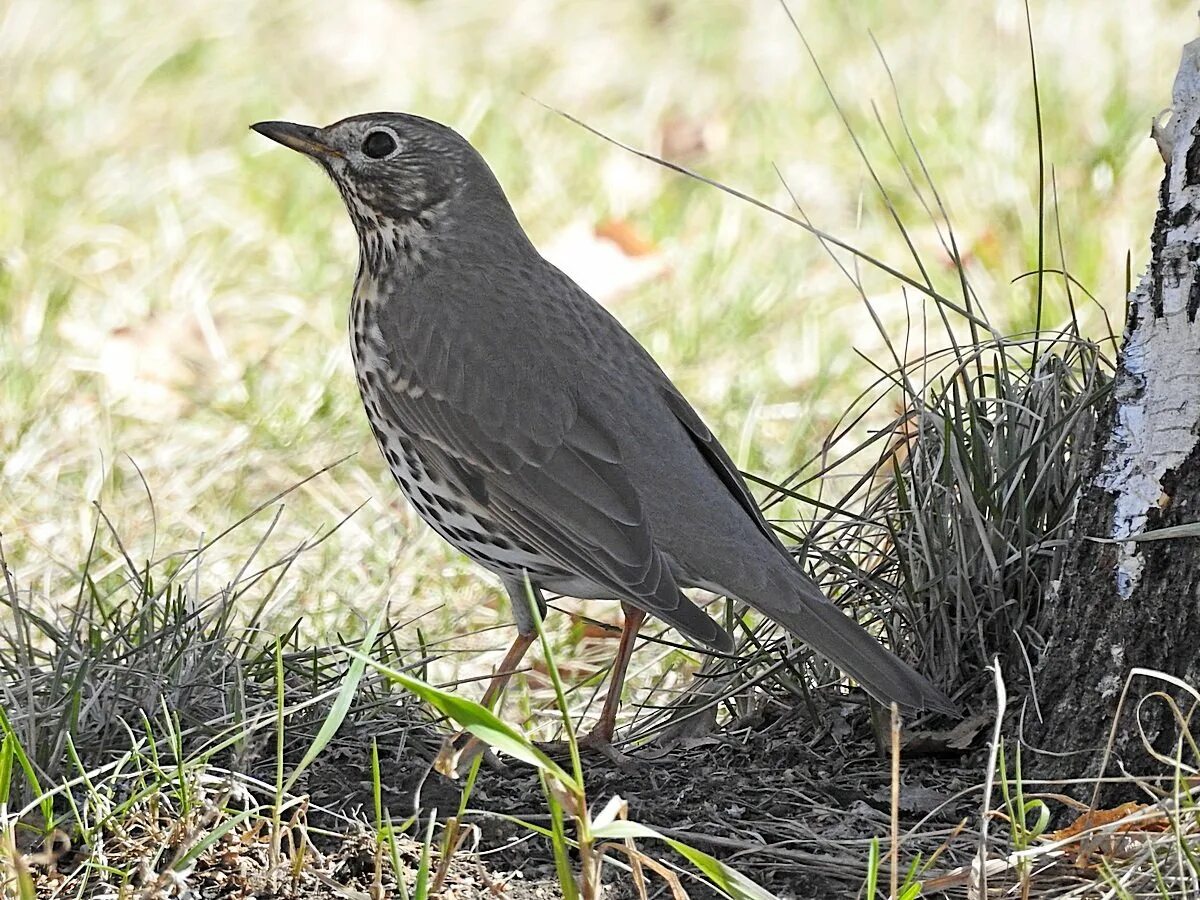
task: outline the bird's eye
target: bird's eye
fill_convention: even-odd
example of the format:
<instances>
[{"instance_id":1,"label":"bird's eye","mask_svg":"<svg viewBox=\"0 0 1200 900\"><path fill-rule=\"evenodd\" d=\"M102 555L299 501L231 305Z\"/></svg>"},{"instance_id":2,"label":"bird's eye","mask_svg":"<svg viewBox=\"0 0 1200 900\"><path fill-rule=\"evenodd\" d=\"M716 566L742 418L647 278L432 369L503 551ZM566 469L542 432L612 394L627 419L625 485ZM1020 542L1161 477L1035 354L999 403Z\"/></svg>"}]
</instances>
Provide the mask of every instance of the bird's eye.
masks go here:
<instances>
[{"instance_id":1,"label":"bird's eye","mask_svg":"<svg viewBox=\"0 0 1200 900\"><path fill-rule=\"evenodd\" d=\"M392 153L396 148L396 141L390 133L380 130L369 132L364 140L361 148L363 153L367 156L374 159L381 159Z\"/></svg>"}]
</instances>

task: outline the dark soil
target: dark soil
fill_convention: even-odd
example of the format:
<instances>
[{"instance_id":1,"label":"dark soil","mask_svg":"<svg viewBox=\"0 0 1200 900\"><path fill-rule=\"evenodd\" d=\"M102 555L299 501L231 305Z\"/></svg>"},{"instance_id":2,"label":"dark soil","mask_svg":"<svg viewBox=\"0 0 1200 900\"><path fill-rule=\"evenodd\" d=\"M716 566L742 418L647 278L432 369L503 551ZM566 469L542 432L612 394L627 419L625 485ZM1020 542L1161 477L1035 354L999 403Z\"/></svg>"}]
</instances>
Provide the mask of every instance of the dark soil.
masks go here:
<instances>
[{"instance_id":1,"label":"dark soil","mask_svg":"<svg viewBox=\"0 0 1200 900\"><path fill-rule=\"evenodd\" d=\"M782 897L854 897L863 884L871 837L889 847L891 796L890 762L878 749L864 711L846 704L839 710L844 720L816 727L796 714L688 741L668 749L649 747L630 752L627 763L621 766L588 751L583 759L593 813L616 794L628 802L629 818L715 856ZM469 820L480 828L478 855L494 873L521 873L507 884L510 896L542 891L555 880L550 844L501 816L513 816L541 826L550 822L537 774L521 763L492 761L481 770L470 804ZM963 820L978 815L982 759L947 745L968 742L928 732L922 740L927 755L902 755L900 796L903 865L920 850L926 857L942 846ZM388 753L384 765L387 802L395 819L436 808L442 818L457 811L462 785L429 771L439 733L429 730L416 741L408 734L408 752ZM371 808L371 780L366 758L347 752L335 769L319 764L306 788L317 802L345 812ZM969 838L942 855L936 868L941 872L966 862L973 846ZM665 847L639 842L640 849L689 873L695 871ZM612 897L634 896L628 878L613 870ZM695 897L714 895L690 874L683 877L685 888Z\"/></svg>"}]
</instances>

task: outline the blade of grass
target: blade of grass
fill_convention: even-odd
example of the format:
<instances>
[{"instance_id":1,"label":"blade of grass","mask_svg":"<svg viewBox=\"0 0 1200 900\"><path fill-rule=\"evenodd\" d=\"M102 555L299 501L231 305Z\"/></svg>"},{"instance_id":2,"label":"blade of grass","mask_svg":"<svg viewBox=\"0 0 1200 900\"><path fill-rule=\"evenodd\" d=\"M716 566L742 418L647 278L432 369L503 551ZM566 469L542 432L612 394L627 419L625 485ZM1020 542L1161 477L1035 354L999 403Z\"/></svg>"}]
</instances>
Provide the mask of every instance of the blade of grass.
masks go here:
<instances>
[{"instance_id":1,"label":"blade of grass","mask_svg":"<svg viewBox=\"0 0 1200 900\"><path fill-rule=\"evenodd\" d=\"M358 692L358 688L369 659L369 654L387 614L387 603L380 603L380 612L368 628L362 640L359 653L354 656L335 700L316 735L299 763L282 786L283 793L288 793L302 774L328 745L342 725L353 704Z\"/></svg>"},{"instance_id":2,"label":"blade of grass","mask_svg":"<svg viewBox=\"0 0 1200 900\"><path fill-rule=\"evenodd\" d=\"M485 707L473 701L438 689L421 680L395 669L350 648L347 652L350 656L363 660L389 679L396 682L463 728L493 747L551 774L560 781L570 782L572 777L532 743L526 736L507 724Z\"/></svg>"},{"instance_id":3,"label":"blade of grass","mask_svg":"<svg viewBox=\"0 0 1200 900\"><path fill-rule=\"evenodd\" d=\"M660 840L691 862L715 886L737 900L777 900L776 896L747 877L714 857L683 842L667 837L654 829L639 823L619 819L595 830L594 837L598 839L619 840L638 838Z\"/></svg>"}]
</instances>

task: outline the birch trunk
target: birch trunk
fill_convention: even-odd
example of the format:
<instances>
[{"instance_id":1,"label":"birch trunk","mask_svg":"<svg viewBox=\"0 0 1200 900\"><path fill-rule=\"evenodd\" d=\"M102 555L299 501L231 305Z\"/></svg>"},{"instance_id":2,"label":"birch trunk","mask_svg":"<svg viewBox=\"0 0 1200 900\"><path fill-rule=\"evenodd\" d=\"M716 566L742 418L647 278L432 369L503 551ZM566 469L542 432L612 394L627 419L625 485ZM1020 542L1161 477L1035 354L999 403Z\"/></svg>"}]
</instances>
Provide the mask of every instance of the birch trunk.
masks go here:
<instances>
[{"instance_id":1,"label":"birch trunk","mask_svg":"<svg viewBox=\"0 0 1200 900\"><path fill-rule=\"evenodd\" d=\"M1072 550L1059 591L1048 599L1049 643L1035 679L1045 721L1027 729L1035 744L1050 751L1097 749L1105 745L1125 680L1134 666L1156 669L1200 685L1200 538L1188 537L1150 541L1128 539L1158 529L1200 522L1200 119L1200 39L1185 46L1174 88L1170 120L1153 130L1167 168L1160 188L1148 269L1130 295L1123 345L1106 422L1093 451L1092 478L1082 492ZM1165 702L1153 699L1137 708L1137 698L1169 685L1139 678L1134 683L1120 723L1108 774L1119 774L1118 763L1134 771L1149 768L1138 729L1159 749L1171 755L1179 730ZM1098 758L1088 770L1080 757L1045 761L1042 770L1080 775L1098 772ZM1192 702L1185 696L1179 699L1185 716Z\"/></svg>"}]
</instances>

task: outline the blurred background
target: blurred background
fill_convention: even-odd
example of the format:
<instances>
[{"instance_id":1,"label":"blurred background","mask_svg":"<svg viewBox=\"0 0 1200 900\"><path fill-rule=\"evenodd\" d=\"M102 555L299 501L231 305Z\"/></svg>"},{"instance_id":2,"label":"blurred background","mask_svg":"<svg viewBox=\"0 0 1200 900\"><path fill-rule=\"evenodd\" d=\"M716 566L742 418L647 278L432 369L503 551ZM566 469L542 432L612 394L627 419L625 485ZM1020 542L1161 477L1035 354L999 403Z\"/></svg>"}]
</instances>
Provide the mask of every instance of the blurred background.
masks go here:
<instances>
[{"instance_id":1,"label":"blurred background","mask_svg":"<svg viewBox=\"0 0 1200 900\"><path fill-rule=\"evenodd\" d=\"M351 373L345 325L357 247L337 194L316 168L247 130L252 121L281 118L320 125L373 108L411 111L455 126L489 159L533 240L616 314L653 352L744 467L777 482L821 452L825 438L890 354L852 278L856 277L900 352L923 351L921 297L862 265L847 271L799 227L629 154L546 109L555 107L624 142L683 164L812 222L912 276L919 269L872 178L885 185L930 278L952 291L958 274L924 204L937 205L921 178L922 164L936 184L980 300L1002 331L1021 331L1035 324L1035 279L1012 280L1038 266L1038 143L1025 12L1020 2L789 2L836 101L777 0L687 2L590 0L149 3L136 0L8 0L0 10L0 532L11 569L51 605L75 594L101 508L134 566L179 555L212 538L264 503L268 507L207 550L202 575L210 594L247 565L265 566L348 521L293 562L268 599L268 621L283 623L302 613L314 639L361 632L361 620L386 599L398 620L418 615L431 640L508 622L506 605L493 585L425 528L402 501L372 443ZM1194 5L1179 0L1032 2L1046 175L1046 268L1066 268L1097 300L1074 297L1090 333L1104 334L1103 308L1120 325L1128 264L1136 277L1144 264L1162 164L1148 131L1168 102L1181 44L1197 33ZM127 564L112 535L99 542L90 574L97 583L119 578ZM1065 292L1057 281L1047 292L1046 324L1066 318ZM504 646L504 633L480 633L455 644L468 650ZM588 625L558 616L562 640L592 640ZM272 497L345 455L347 460L271 504ZM615 621L615 604L590 610Z\"/></svg>"}]
</instances>

